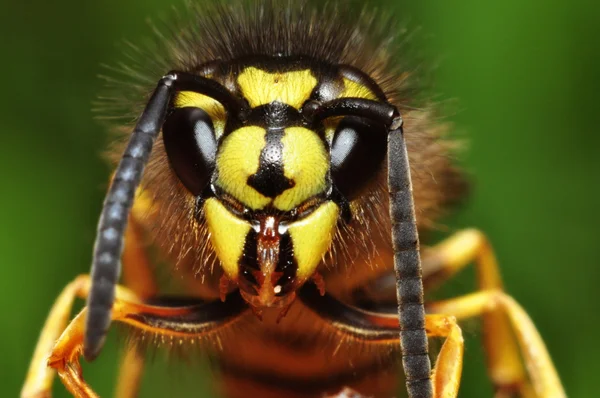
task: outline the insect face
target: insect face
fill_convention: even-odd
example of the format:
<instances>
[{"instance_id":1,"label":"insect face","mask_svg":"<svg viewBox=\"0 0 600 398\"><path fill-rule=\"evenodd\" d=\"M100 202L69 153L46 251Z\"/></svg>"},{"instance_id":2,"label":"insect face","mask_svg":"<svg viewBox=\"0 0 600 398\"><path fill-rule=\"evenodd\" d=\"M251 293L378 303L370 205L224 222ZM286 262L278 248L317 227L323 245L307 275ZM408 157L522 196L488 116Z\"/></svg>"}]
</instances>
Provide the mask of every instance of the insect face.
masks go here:
<instances>
[{"instance_id":1,"label":"insect face","mask_svg":"<svg viewBox=\"0 0 600 398\"><path fill-rule=\"evenodd\" d=\"M217 83L243 106L226 110L222 104L209 96L195 92L183 91L177 94L163 128L163 139L172 168L188 190L199 198L198 206L205 218L213 246L228 280L239 286L244 298L254 307L285 307L293 301L295 291L313 276L318 265L330 246L337 225L341 218L349 219L350 209L348 202L377 171L384 158L386 130L383 125L360 116L329 117L314 113L321 103L345 97L376 99L375 91L368 88L368 77L348 73L338 67L305 60L291 60L284 57L261 57L260 61L240 61L214 66L206 77Z\"/></svg>"},{"instance_id":2,"label":"insect face","mask_svg":"<svg viewBox=\"0 0 600 398\"><path fill-rule=\"evenodd\" d=\"M190 26L170 26L171 40L152 48L142 66L161 66L154 76L136 76L136 80L150 78L156 85L130 134L107 193L98 226L90 275L80 275L64 289L51 311L36 348L22 393L23 397L49 396L54 373L76 397L97 396L82 378L79 355L91 361L100 353L111 321L128 325L143 342L178 348L187 343L205 347L218 366L220 391L228 397L396 396L400 356L409 398L457 398L463 359L463 336L456 319L481 315L489 373L497 396L566 397L538 332L521 307L504 292L495 256L485 234L473 229L462 231L440 244L421 251L418 231L431 228L445 208L464 193L464 179L452 161L453 142L445 137L446 128L429 104L415 103L411 69L395 64L398 26L393 15L380 23L377 13L354 13L343 3L314 7L303 0L218 1L216 6L190 3L185 13L193 16ZM477 267L477 292L459 297L425 303L425 289L449 278L471 263ZM186 278L164 292L155 274L145 238ZM136 396L144 362L137 347L126 354L120 396ZM118 88L125 91L106 98L141 98L149 87L135 83ZM428 337L444 338L433 371L430 363ZM87 296L87 306L66 326L75 297ZM318 267L336 237L335 250L329 267ZM273 307L262 323L248 314L250 309L259 317L265 307ZM271 315L284 316L290 310L286 322L271 322ZM122 261L126 286L118 286Z\"/></svg>"}]
</instances>

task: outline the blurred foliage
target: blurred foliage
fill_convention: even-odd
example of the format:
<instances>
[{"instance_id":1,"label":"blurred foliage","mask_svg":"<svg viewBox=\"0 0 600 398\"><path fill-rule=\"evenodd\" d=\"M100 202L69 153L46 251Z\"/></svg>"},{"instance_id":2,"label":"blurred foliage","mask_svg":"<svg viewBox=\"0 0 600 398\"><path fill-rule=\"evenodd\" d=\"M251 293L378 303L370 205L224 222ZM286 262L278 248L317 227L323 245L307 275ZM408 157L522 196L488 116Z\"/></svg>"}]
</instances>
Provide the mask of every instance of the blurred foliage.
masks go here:
<instances>
[{"instance_id":1,"label":"blurred foliage","mask_svg":"<svg viewBox=\"0 0 600 398\"><path fill-rule=\"evenodd\" d=\"M554 0L485 2L477 0L412 2L401 6L391 0L377 2L420 26L423 40L417 43L430 60L438 65L435 71L436 91L444 98L459 98L459 111L450 116L457 130L469 136L469 148L462 162L475 181L473 195L460 214L448 222L450 231L476 225L488 234L497 252L508 290L527 309L544 336L570 397L592 397L600 365L596 359L600 272L598 251L600 136L597 132L597 94L600 90L599 3L584 0L569 2ZM172 2L155 0L86 2L71 0L48 2L36 0L28 2L5 1L0 17L2 94L0 108L2 125L0 211L0 304L7 312L0 322L0 374L4 376L3 396L17 396L39 331L52 301L71 278L88 271L92 241L109 170L97 156L107 143L105 130L92 120L91 103L103 83L95 76L102 71L100 64L121 59L118 43L125 39L142 40L151 33L146 18L169 14ZM174 396L187 391L198 396L209 390L195 372L181 372L183 365L165 367L159 360L145 377L142 396ZM476 327L468 323L465 368L461 397L491 397ZM103 396L111 396L116 369L117 340L112 337L106 350L94 364L86 366L86 377ZM473 273L468 271L452 287L466 292L473 287ZM58 397L67 395L57 380L55 390Z\"/></svg>"}]
</instances>

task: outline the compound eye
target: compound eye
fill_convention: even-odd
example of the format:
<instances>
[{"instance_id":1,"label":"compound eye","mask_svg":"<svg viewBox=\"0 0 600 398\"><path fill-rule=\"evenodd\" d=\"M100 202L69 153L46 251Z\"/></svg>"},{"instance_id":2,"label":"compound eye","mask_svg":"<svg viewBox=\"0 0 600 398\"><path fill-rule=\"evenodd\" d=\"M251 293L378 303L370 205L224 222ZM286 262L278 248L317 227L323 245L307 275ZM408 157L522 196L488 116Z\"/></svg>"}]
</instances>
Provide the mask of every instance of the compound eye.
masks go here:
<instances>
[{"instance_id":1,"label":"compound eye","mask_svg":"<svg viewBox=\"0 0 600 398\"><path fill-rule=\"evenodd\" d=\"M208 114L202 109L193 107L186 107L174 110L167 118L163 126L163 139L165 147L171 166L185 187L195 196L199 196L209 182L211 174L214 168L217 145L212 121Z\"/></svg>"},{"instance_id":2,"label":"compound eye","mask_svg":"<svg viewBox=\"0 0 600 398\"><path fill-rule=\"evenodd\" d=\"M387 130L382 124L374 122L368 119L352 116L348 116L341 120L335 132L331 148L331 154L332 178L335 185L347 200L352 200L358 196L362 190L375 176L382 165L387 147Z\"/></svg>"}]
</instances>

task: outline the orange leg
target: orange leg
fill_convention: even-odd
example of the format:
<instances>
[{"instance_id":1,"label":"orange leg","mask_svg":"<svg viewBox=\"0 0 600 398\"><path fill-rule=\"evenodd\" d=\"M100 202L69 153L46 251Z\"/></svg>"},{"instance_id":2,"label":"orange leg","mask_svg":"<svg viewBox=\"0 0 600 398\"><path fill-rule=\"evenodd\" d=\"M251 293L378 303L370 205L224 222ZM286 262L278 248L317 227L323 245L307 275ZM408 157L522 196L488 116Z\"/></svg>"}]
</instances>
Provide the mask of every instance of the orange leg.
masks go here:
<instances>
[{"instance_id":1,"label":"orange leg","mask_svg":"<svg viewBox=\"0 0 600 398\"><path fill-rule=\"evenodd\" d=\"M429 337L439 337L446 338L439 353L434 367L432 377L434 388L435 397L446 398L457 397L462 370L464 347L464 342L461 329L458 325L454 316L438 315L426 315L426 329Z\"/></svg>"},{"instance_id":2,"label":"orange leg","mask_svg":"<svg viewBox=\"0 0 600 398\"><path fill-rule=\"evenodd\" d=\"M226 303L219 302L198 304L179 307L172 307L152 306L139 303L130 290L118 285L112 313L112 321L124 323L138 330L168 341L173 340L180 342L188 339L204 337L216 331L239 317L247 308L239 294L235 293L229 296ZM55 345L47 362L50 367L56 370L64 385L76 398L89 398L97 396L85 382L82 377L79 359L82 353L86 311L85 307L70 323L59 338ZM45 386L48 394L51 381L51 377ZM89 288L89 279L83 288L86 292Z\"/></svg>"},{"instance_id":3,"label":"orange leg","mask_svg":"<svg viewBox=\"0 0 600 398\"><path fill-rule=\"evenodd\" d=\"M502 300L514 303L510 312L505 307L494 305L485 310L472 315L482 315L484 342L487 356L488 372L496 390L496 398L510 397L518 394L523 397L565 396L552 362L538 333L531 321L519 306L510 297ZM423 280L426 289L430 290L450 278L471 263L475 264L477 270L479 291L495 291L502 292L503 286L497 262L492 249L486 237L478 230L469 229L457 233L443 242L423 252ZM379 302L395 302L395 275L387 274L366 284L366 290L360 291L360 298L371 304ZM455 308L438 311L437 304L430 304L427 308L439 312L463 318L464 314L453 312ZM515 329L514 324L515 314L526 320L523 324L524 331ZM527 350L538 350L545 355L527 357ZM528 336L537 336L528 339L532 344L531 348L523 347L523 343ZM529 379L523 366L521 351L524 353ZM554 395L545 395L544 391L551 391ZM515 339L515 332L523 334ZM529 377L533 383L532 387Z\"/></svg>"},{"instance_id":4,"label":"orange leg","mask_svg":"<svg viewBox=\"0 0 600 398\"><path fill-rule=\"evenodd\" d=\"M35 397L49 395L50 387L55 371L47 366L47 359L55 342L67 325L75 298L87 298L89 279L88 275L81 275L68 285L56 301L48 317L35 350L23 389L21 393L21 397ZM157 288L145 250L142 242L140 226L136 218L143 217L149 213L148 201L141 194L135 203L125 236L125 245L123 255L123 277L125 285L130 287L132 300L145 299L157 295ZM133 347L125 356L119 378L116 396L120 398L132 397L136 395L143 368L143 358Z\"/></svg>"},{"instance_id":5,"label":"orange leg","mask_svg":"<svg viewBox=\"0 0 600 398\"><path fill-rule=\"evenodd\" d=\"M321 295L315 286L310 284L303 287L299 293L300 301L315 313L331 323L340 333L369 345L384 345L399 348L399 327L397 313L380 313L365 311L343 303L327 294ZM431 314L426 316L425 323L426 332L429 337L437 337L445 339L437 359L432 376L435 398L454 398L458 396L463 360L464 343L461 330L454 316L448 315ZM341 392L339 396L351 396L352 390L346 390Z\"/></svg>"},{"instance_id":6,"label":"orange leg","mask_svg":"<svg viewBox=\"0 0 600 398\"><path fill-rule=\"evenodd\" d=\"M459 232L424 253L423 271L425 288L430 289L448 279L471 263L475 264L477 272L478 284L478 290L504 290L496 258L490 244L484 234L474 229L467 229ZM496 389L497 397L512 396L516 391L522 396L528 397L531 388L522 364L521 356L508 320L507 314L501 309L482 312L483 336L489 375Z\"/></svg>"},{"instance_id":7,"label":"orange leg","mask_svg":"<svg viewBox=\"0 0 600 398\"><path fill-rule=\"evenodd\" d=\"M156 284L149 259L143 242L142 229L135 217L139 214L135 205L129 221L125 237L125 246L123 256L123 263L125 264L123 272L123 278L124 284L130 288L140 299L147 299L158 295L158 288ZM132 398L138 396L139 390L144 369L144 355L136 345L128 347L121 360L120 369L118 373L118 380L115 392L115 397L120 398Z\"/></svg>"},{"instance_id":8,"label":"orange leg","mask_svg":"<svg viewBox=\"0 0 600 398\"><path fill-rule=\"evenodd\" d=\"M76 298L86 299L90 286L89 275L81 275L66 287L53 305L40 335L21 394L22 397L50 397L52 382L57 368L60 376L67 388L76 396L94 396L94 392L82 381L79 359L85 313L85 309L67 326L73 304ZM144 299L155 295L157 291L147 257L141 244L139 226L133 216L127 229L125 249L123 254L124 270L123 277L133 288L118 287L116 294L118 305L113 306L114 320L132 324L131 319L127 320L121 318L126 315L136 318L136 311L162 317L165 324L177 329L177 321L168 318L185 316L194 308L168 308L141 306L140 302ZM182 334L198 336L215 328L242 311L238 301L230 299L218 309L212 304L205 305L207 313L203 319L193 318L189 324L193 328ZM117 398L136 396L144 364L143 359L135 347L126 354L116 394ZM141 328L170 337L179 336L171 330L162 330L146 326L141 321Z\"/></svg>"},{"instance_id":9,"label":"orange leg","mask_svg":"<svg viewBox=\"0 0 600 398\"><path fill-rule=\"evenodd\" d=\"M21 392L21 397L25 398L34 397L45 397L50 396L51 386L55 373L54 369L48 367L47 364L48 357L56 341L67 325L75 298L85 298L89 290L90 284L88 275L81 275L67 285L55 302L48 316L45 324L43 328L30 365L24 385ZM137 297L130 291L120 288L119 293L121 297L132 302L137 301Z\"/></svg>"},{"instance_id":10,"label":"orange leg","mask_svg":"<svg viewBox=\"0 0 600 398\"><path fill-rule=\"evenodd\" d=\"M544 398L562 398L567 397L543 341L530 318L514 299L499 290L487 290L448 300L427 304L427 310L439 314L450 314L460 319L478 316L484 316L490 313L501 313L506 316L519 344L531 381L533 389L519 389L518 392L523 396L528 396Z\"/></svg>"},{"instance_id":11,"label":"orange leg","mask_svg":"<svg viewBox=\"0 0 600 398\"><path fill-rule=\"evenodd\" d=\"M120 370L118 374L118 381L114 396L117 398L132 398L138 396L141 383L142 375L144 370L145 360L143 354L138 346L134 345L125 352L121 360L120 366Z\"/></svg>"}]
</instances>

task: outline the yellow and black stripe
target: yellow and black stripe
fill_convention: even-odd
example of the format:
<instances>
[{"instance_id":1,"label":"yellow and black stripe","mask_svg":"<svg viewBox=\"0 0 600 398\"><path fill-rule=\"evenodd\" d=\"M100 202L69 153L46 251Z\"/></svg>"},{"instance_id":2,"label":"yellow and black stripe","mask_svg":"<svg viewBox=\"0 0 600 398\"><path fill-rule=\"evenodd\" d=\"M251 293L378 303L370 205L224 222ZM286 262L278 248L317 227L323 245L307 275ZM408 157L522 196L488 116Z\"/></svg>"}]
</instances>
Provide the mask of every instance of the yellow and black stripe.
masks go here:
<instances>
[{"instance_id":1,"label":"yellow and black stripe","mask_svg":"<svg viewBox=\"0 0 600 398\"><path fill-rule=\"evenodd\" d=\"M197 270L211 297L219 295L221 272L243 291L257 293L269 282L275 294L290 295L318 271L325 278L325 288L342 299L350 295L350 289L375 272L373 262L389 271L393 256L388 253L387 262L371 256L389 251L390 229L386 195L377 177L385 166L386 129L361 117L336 116L315 124L307 123L305 104L330 102L341 99L362 99L374 102L412 106L412 88L403 65L391 65L389 33L398 31L392 22L379 22L333 6L309 7L305 2L264 0L256 2L222 2L216 6L201 5L187 14L195 16L191 28L173 29L174 39L153 51L153 61L172 69L216 84L233 99L229 104L188 88L173 93L163 128L163 141L156 145L142 182L143 192L159 204L155 218L146 221L148 230L155 232L154 241L177 261ZM374 396L391 396L398 385L394 351L372 352L359 345L346 345L321 321L294 303L286 317L277 325L280 307L265 310L262 323L250 316L249 326L237 331L232 341L223 341L223 351L218 353L227 396L281 396L316 397L347 385ZM433 220L448 198L453 199L463 182L445 156L448 149L438 138L438 130L429 126L427 112L414 113L405 118L411 168L417 172L414 188L422 226ZM322 259L333 246L351 254L334 256L336 273L322 267ZM123 84L124 98L143 97L148 92ZM352 141L352 150L335 150L339 140ZM222 270L208 273L215 253ZM364 187L375 189L362 196ZM348 228L345 221L359 222ZM348 216L350 200L354 214ZM187 138L176 143L184 132Z\"/></svg>"}]
</instances>

